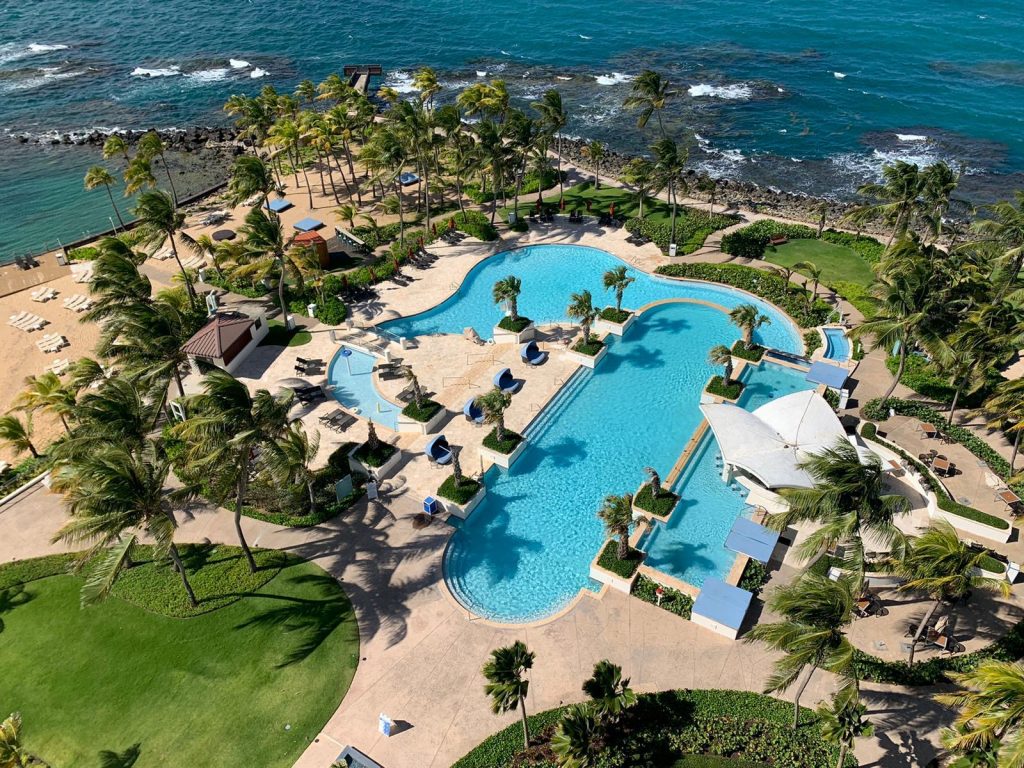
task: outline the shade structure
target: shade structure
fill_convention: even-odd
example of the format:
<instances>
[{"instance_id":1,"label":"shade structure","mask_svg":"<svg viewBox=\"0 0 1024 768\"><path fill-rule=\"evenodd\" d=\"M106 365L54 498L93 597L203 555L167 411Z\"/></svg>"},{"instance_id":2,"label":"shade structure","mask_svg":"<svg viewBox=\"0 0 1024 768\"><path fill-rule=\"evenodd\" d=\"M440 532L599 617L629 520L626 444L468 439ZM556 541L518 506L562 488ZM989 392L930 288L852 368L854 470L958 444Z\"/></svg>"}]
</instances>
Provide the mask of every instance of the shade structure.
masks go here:
<instances>
[{"instance_id":1,"label":"shade structure","mask_svg":"<svg viewBox=\"0 0 1024 768\"><path fill-rule=\"evenodd\" d=\"M413 173L409 172L402 172L399 177L400 184L403 186L408 186L417 183L419 180L419 176Z\"/></svg>"},{"instance_id":2,"label":"shade structure","mask_svg":"<svg viewBox=\"0 0 1024 768\"><path fill-rule=\"evenodd\" d=\"M292 203L286 199L282 198L276 198L278 199L268 200L267 205L268 209L276 213L279 213L287 210L293 207Z\"/></svg>"},{"instance_id":3,"label":"shade structure","mask_svg":"<svg viewBox=\"0 0 1024 768\"><path fill-rule=\"evenodd\" d=\"M693 622L734 640L739 632L753 597L752 593L714 578L709 578L704 583L699 594L694 603L691 614Z\"/></svg>"},{"instance_id":4,"label":"shade structure","mask_svg":"<svg viewBox=\"0 0 1024 768\"><path fill-rule=\"evenodd\" d=\"M725 547L730 550L749 557L765 564L770 559L779 538L779 532L771 530L745 517L740 517L735 522L725 542Z\"/></svg>"},{"instance_id":5,"label":"shade structure","mask_svg":"<svg viewBox=\"0 0 1024 768\"><path fill-rule=\"evenodd\" d=\"M317 219L310 217L306 217L297 222L294 226L299 232L305 232L314 231L324 227L324 223Z\"/></svg>"},{"instance_id":6,"label":"shade structure","mask_svg":"<svg viewBox=\"0 0 1024 768\"><path fill-rule=\"evenodd\" d=\"M235 231L228 229L221 229L216 231L212 235L212 239L215 241L226 241L235 239L236 235Z\"/></svg>"},{"instance_id":7,"label":"shade structure","mask_svg":"<svg viewBox=\"0 0 1024 768\"><path fill-rule=\"evenodd\" d=\"M845 368L819 361L813 363L806 376L806 380L814 383L823 384L831 388L838 390L844 386L848 377L848 372Z\"/></svg>"}]
</instances>

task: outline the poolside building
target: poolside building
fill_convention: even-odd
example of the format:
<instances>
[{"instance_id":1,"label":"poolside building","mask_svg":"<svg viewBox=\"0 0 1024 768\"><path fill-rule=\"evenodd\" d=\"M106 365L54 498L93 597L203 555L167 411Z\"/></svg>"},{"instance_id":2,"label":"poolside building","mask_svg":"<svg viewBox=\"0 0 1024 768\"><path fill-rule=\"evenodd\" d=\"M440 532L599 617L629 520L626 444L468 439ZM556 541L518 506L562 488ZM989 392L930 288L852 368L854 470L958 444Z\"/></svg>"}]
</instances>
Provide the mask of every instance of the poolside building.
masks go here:
<instances>
[{"instance_id":1,"label":"poolside building","mask_svg":"<svg viewBox=\"0 0 1024 768\"><path fill-rule=\"evenodd\" d=\"M193 371L199 374L203 363L233 373L267 334L268 328L265 317L261 314L253 317L237 312L218 312L211 317L208 322L185 343L183 350L188 356Z\"/></svg>"}]
</instances>

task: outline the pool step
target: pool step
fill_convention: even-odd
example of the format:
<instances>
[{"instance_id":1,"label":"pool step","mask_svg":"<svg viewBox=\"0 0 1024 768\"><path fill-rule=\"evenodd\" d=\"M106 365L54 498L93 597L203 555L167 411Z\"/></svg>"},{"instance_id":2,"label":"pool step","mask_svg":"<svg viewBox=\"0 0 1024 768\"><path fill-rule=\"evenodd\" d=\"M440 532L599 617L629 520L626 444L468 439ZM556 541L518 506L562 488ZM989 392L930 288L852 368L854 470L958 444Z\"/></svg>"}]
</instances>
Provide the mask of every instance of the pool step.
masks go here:
<instances>
[{"instance_id":1,"label":"pool step","mask_svg":"<svg viewBox=\"0 0 1024 768\"><path fill-rule=\"evenodd\" d=\"M581 367L571 375L566 383L542 409L525 430L524 438L532 440L547 427L566 399L575 395L585 384L593 374L593 370Z\"/></svg>"}]
</instances>

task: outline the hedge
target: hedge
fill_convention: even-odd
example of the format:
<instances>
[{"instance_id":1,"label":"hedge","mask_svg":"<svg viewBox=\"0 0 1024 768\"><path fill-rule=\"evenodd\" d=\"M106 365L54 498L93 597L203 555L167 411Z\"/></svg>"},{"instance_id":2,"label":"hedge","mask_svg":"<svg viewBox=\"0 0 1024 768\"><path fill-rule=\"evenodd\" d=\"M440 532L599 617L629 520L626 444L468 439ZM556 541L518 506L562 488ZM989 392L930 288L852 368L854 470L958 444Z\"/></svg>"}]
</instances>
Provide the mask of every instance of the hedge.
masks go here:
<instances>
[{"instance_id":1,"label":"hedge","mask_svg":"<svg viewBox=\"0 0 1024 768\"><path fill-rule=\"evenodd\" d=\"M664 517L669 515L678 503L680 496L670 491L662 488L657 498L654 497L650 483L645 483L634 498L634 505L638 508L656 515Z\"/></svg>"},{"instance_id":2,"label":"hedge","mask_svg":"<svg viewBox=\"0 0 1024 768\"><path fill-rule=\"evenodd\" d=\"M806 291L798 286L791 283L778 274L755 268L732 264L687 263L666 265L657 268L656 272L663 276L710 281L732 286L756 295L783 309L802 327L809 328L823 324L834 310L820 299L808 306Z\"/></svg>"},{"instance_id":3,"label":"hedge","mask_svg":"<svg viewBox=\"0 0 1024 768\"><path fill-rule=\"evenodd\" d=\"M388 224L375 226L364 225L356 227L352 230L353 234L363 241L370 250L375 250L379 247L390 243L397 239L400 235L402 227L401 222L396 222Z\"/></svg>"},{"instance_id":4,"label":"hedge","mask_svg":"<svg viewBox=\"0 0 1024 768\"><path fill-rule=\"evenodd\" d=\"M761 345L754 344L748 349L743 340L737 340L731 348L731 354L735 357L751 362L758 363L762 360L765 350Z\"/></svg>"},{"instance_id":5,"label":"hedge","mask_svg":"<svg viewBox=\"0 0 1024 768\"><path fill-rule=\"evenodd\" d=\"M465 504L471 500L477 493L481 487L481 483L469 477L463 477L460 483L456 483L455 475L449 475L437 490L438 495L443 497L458 504Z\"/></svg>"},{"instance_id":6,"label":"hedge","mask_svg":"<svg viewBox=\"0 0 1024 768\"><path fill-rule=\"evenodd\" d=\"M737 222L737 218L717 214L710 217L705 213L680 206L676 219L676 241L678 254L689 254L702 247L707 237L714 232L732 226ZM626 221L626 228L631 234L643 236L655 243L664 252L668 253L671 237L671 220L635 217Z\"/></svg>"},{"instance_id":7,"label":"hedge","mask_svg":"<svg viewBox=\"0 0 1024 768\"><path fill-rule=\"evenodd\" d=\"M573 345L572 350L578 353L592 357L596 357L605 346L604 342L599 338L592 336L589 343L584 343L582 338L575 344Z\"/></svg>"},{"instance_id":8,"label":"hedge","mask_svg":"<svg viewBox=\"0 0 1024 768\"><path fill-rule=\"evenodd\" d=\"M80 553L62 553L30 559L12 562L0 565L0 590L5 590L11 587L53 576L71 573L79 561Z\"/></svg>"},{"instance_id":9,"label":"hedge","mask_svg":"<svg viewBox=\"0 0 1024 768\"><path fill-rule=\"evenodd\" d=\"M634 575L642 560L642 552L631 548L625 560L619 559L617 552L619 543L615 540L609 540L603 548L597 561L598 566L623 578L628 579Z\"/></svg>"},{"instance_id":10,"label":"hedge","mask_svg":"<svg viewBox=\"0 0 1024 768\"><path fill-rule=\"evenodd\" d=\"M482 445L485 447L496 452L507 455L512 453L524 439L523 436L509 429L504 429L501 442L497 438L497 428L495 427L483 438Z\"/></svg>"},{"instance_id":11,"label":"hedge","mask_svg":"<svg viewBox=\"0 0 1024 768\"><path fill-rule=\"evenodd\" d=\"M424 398L419 406L415 401L411 402L403 408L402 414L420 423L425 423L429 421L439 412L444 408L441 404L428 398Z\"/></svg>"},{"instance_id":12,"label":"hedge","mask_svg":"<svg viewBox=\"0 0 1024 768\"><path fill-rule=\"evenodd\" d=\"M723 238L721 246L723 252L739 257L757 259L761 259L772 238L781 236L791 240L802 239L817 239L817 230L806 225L785 223L770 219L762 219L727 235ZM822 232L821 240L853 250L869 264L877 263L884 251L884 245L873 238L827 229Z\"/></svg>"},{"instance_id":13,"label":"hedge","mask_svg":"<svg viewBox=\"0 0 1024 768\"><path fill-rule=\"evenodd\" d=\"M1000 530L1007 530L1011 524L1006 520L958 502L941 494L937 499L938 507L951 514L981 523Z\"/></svg>"},{"instance_id":14,"label":"hedge","mask_svg":"<svg viewBox=\"0 0 1024 768\"><path fill-rule=\"evenodd\" d=\"M737 586L742 589L748 590L757 596L768 582L770 578L770 572L767 565L751 558L748 561L740 578Z\"/></svg>"},{"instance_id":15,"label":"hedge","mask_svg":"<svg viewBox=\"0 0 1024 768\"><path fill-rule=\"evenodd\" d=\"M694 600L691 596L670 587L664 587L641 573L633 584L632 595L642 600L689 620ZM662 598L659 606L656 592L660 586L662 590Z\"/></svg>"},{"instance_id":16,"label":"hedge","mask_svg":"<svg viewBox=\"0 0 1024 768\"><path fill-rule=\"evenodd\" d=\"M710 380L705 389L709 394L725 398L729 400L736 400L742 392L744 388L743 382L734 379L725 385L722 375L716 375Z\"/></svg>"},{"instance_id":17,"label":"hedge","mask_svg":"<svg viewBox=\"0 0 1024 768\"><path fill-rule=\"evenodd\" d=\"M4 496L41 474L49 467L49 460L45 455L37 458L33 457L26 458L4 472L0 478L0 496Z\"/></svg>"}]
</instances>

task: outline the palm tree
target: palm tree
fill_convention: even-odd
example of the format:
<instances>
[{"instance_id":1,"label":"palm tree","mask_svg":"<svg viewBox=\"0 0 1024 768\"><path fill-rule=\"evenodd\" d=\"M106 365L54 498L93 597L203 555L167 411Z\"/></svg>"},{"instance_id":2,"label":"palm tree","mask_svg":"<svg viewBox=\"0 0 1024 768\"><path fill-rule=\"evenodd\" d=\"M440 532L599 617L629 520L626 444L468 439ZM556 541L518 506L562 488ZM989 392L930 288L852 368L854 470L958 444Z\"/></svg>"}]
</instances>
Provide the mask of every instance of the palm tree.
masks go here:
<instances>
[{"instance_id":1,"label":"palm tree","mask_svg":"<svg viewBox=\"0 0 1024 768\"><path fill-rule=\"evenodd\" d=\"M1003 251L1000 260L1000 266L1002 271L1000 288L993 302L998 304L1015 284L1024 263L1024 191L1018 189L1015 193L1015 201L1001 201L989 206L992 218L980 219L973 223L974 229L984 237L998 245Z\"/></svg>"},{"instance_id":2,"label":"palm tree","mask_svg":"<svg viewBox=\"0 0 1024 768\"><path fill-rule=\"evenodd\" d=\"M653 163L644 158L634 158L624 166L621 181L633 187L635 198L639 208L638 215L639 219L644 219L644 204L646 200L659 192L663 186L662 181Z\"/></svg>"},{"instance_id":3,"label":"palm tree","mask_svg":"<svg viewBox=\"0 0 1024 768\"><path fill-rule=\"evenodd\" d=\"M840 438L831 447L809 457L798 465L813 479L814 487L783 489L779 492L789 506L786 511L768 516L765 524L776 530L784 530L791 525L805 521L819 523L820 527L808 535L798 551L806 560L841 543L849 549L844 566L860 576L865 569L863 537L867 535L891 549L894 557L899 558L906 547L906 538L893 521L910 511L910 502L905 496L886 492L885 478L880 459L873 454L865 459L849 441Z\"/></svg>"},{"instance_id":4,"label":"palm tree","mask_svg":"<svg viewBox=\"0 0 1024 768\"><path fill-rule=\"evenodd\" d=\"M241 520L255 453L276 443L287 429L288 414L293 398L292 390L283 390L276 396L265 390L259 390L252 396L247 387L226 371L213 368L203 379L204 393L190 398L186 404L187 419L174 427L175 433L190 445L184 460L192 470L214 472L223 496L234 494L234 523L237 536L252 572L258 568L242 531Z\"/></svg>"},{"instance_id":5,"label":"palm tree","mask_svg":"<svg viewBox=\"0 0 1024 768\"><path fill-rule=\"evenodd\" d=\"M566 311L568 317L579 321L582 330L584 346L589 345L591 340L591 327L593 322L597 317L599 313L593 305L591 291L585 290L578 293L573 293L570 298L570 303Z\"/></svg>"},{"instance_id":6,"label":"palm tree","mask_svg":"<svg viewBox=\"0 0 1024 768\"><path fill-rule=\"evenodd\" d=\"M550 747L556 758L556 764L562 768L591 768L597 755L596 740L599 728L597 720L591 709L585 705L579 704L570 707L562 716L551 738Z\"/></svg>"},{"instance_id":7,"label":"palm tree","mask_svg":"<svg viewBox=\"0 0 1024 768\"><path fill-rule=\"evenodd\" d=\"M22 718L20 712L14 712L0 723L0 768L28 768L39 761L32 755L22 746L21 739Z\"/></svg>"},{"instance_id":8,"label":"palm tree","mask_svg":"<svg viewBox=\"0 0 1024 768\"><path fill-rule=\"evenodd\" d=\"M761 641L785 655L777 661L764 689L765 693L785 691L798 680L805 669L809 670L799 684L794 697L794 730L799 725L799 700L815 670L821 668L838 675L848 675L853 656L853 647L845 636L844 630L851 623L853 600L850 582L845 576L836 581L805 571L794 583L775 589L766 602L769 610L782 618L779 622L758 624L744 637L744 642Z\"/></svg>"},{"instance_id":9,"label":"palm tree","mask_svg":"<svg viewBox=\"0 0 1024 768\"><path fill-rule=\"evenodd\" d=\"M512 397L496 387L475 400L475 405L483 411L485 421L494 425L495 437L498 442L503 441L505 432L504 413L511 403Z\"/></svg>"},{"instance_id":10,"label":"palm tree","mask_svg":"<svg viewBox=\"0 0 1024 768\"><path fill-rule=\"evenodd\" d=\"M138 230L140 231L143 243L158 248L169 241L172 252L186 286L190 300L195 306L198 302L193 284L180 259L174 236L181 230L185 220L185 215L177 210L173 198L165 192L157 190L142 193L138 198L134 213L139 223Z\"/></svg>"},{"instance_id":11,"label":"palm tree","mask_svg":"<svg viewBox=\"0 0 1024 768\"><path fill-rule=\"evenodd\" d=\"M271 474L279 483L291 485L304 486L307 491L310 515L316 515L318 509L315 490L316 473L309 467L315 459L319 449L320 439L319 433L315 430L310 434L306 431L301 420L293 421L278 439L269 443L264 457Z\"/></svg>"},{"instance_id":12,"label":"palm tree","mask_svg":"<svg viewBox=\"0 0 1024 768\"><path fill-rule=\"evenodd\" d=\"M58 416L66 432L71 432L67 419L74 414L75 404L75 392L70 388L65 386L58 375L48 372L41 375L25 377L25 388L15 399L12 404L12 409L33 413L37 410L42 410Z\"/></svg>"},{"instance_id":13,"label":"palm tree","mask_svg":"<svg viewBox=\"0 0 1024 768\"><path fill-rule=\"evenodd\" d=\"M123 179L125 183L124 196L130 196L144 188L151 188L156 186L157 181L152 171L151 161L142 155L138 155L128 163L123 173Z\"/></svg>"},{"instance_id":14,"label":"palm tree","mask_svg":"<svg viewBox=\"0 0 1024 768\"><path fill-rule=\"evenodd\" d=\"M532 103L533 108L540 116L540 121L548 135L554 138L556 149L560 196L564 195L564 190L561 169L561 132L567 122L567 115L564 108L560 92L555 89L549 89L543 95L541 101Z\"/></svg>"},{"instance_id":15,"label":"palm tree","mask_svg":"<svg viewBox=\"0 0 1024 768\"><path fill-rule=\"evenodd\" d=\"M84 180L84 185L86 190L93 190L102 186L106 189L110 203L114 211L120 226L124 229L124 223L113 197L111 189L115 182L114 178L107 169L102 166L97 165L89 168L86 173Z\"/></svg>"},{"instance_id":16,"label":"palm tree","mask_svg":"<svg viewBox=\"0 0 1024 768\"><path fill-rule=\"evenodd\" d=\"M995 764L998 768L1020 768L1024 763L1024 663L1004 661L985 661L972 670L964 673L950 673L948 677L965 689L959 692L934 695L935 700L944 705L959 710L953 728L944 732L943 745L958 752L971 752L991 749L998 750L998 758Z\"/></svg>"},{"instance_id":17,"label":"palm tree","mask_svg":"<svg viewBox=\"0 0 1024 768\"><path fill-rule=\"evenodd\" d=\"M606 154L606 150L605 146L601 141L593 140L581 148L581 154L589 159L594 164L595 176L595 189L600 189L600 176L601 164Z\"/></svg>"},{"instance_id":18,"label":"palm tree","mask_svg":"<svg viewBox=\"0 0 1024 768\"><path fill-rule=\"evenodd\" d=\"M499 126L490 120L484 120L476 125L477 149L480 160L480 167L482 171L489 170L493 181L494 189L491 212L491 224L494 225L500 193L504 191L505 187L503 182L506 175L506 168L509 162L511 150Z\"/></svg>"},{"instance_id":19,"label":"palm tree","mask_svg":"<svg viewBox=\"0 0 1024 768\"><path fill-rule=\"evenodd\" d=\"M282 148L293 164L293 172L297 189L299 185L299 173L301 172L306 184L309 208L313 209L312 189L301 156L301 147L303 143L303 134L297 123L291 119L280 119L270 127L266 141L269 145Z\"/></svg>"},{"instance_id":20,"label":"palm tree","mask_svg":"<svg viewBox=\"0 0 1024 768\"><path fill-rule=\"evenodd\" d=\"M177 197L172 175L166 160L165 152L167 148L160 136L154 129L145 134L139 139L137 147L137 156L145 158L150 161L157 157L159 157L164 167L171 191L172 199L175 205L177 204Z\"/></svg>"},{"instance_id":21,"label":"palm tree","mask_svg":"<svg viewBox=\"0 0 1024 768\"><path fill-rule=\"evenodd\" d=\"M282 320L287 327L289 320L288 308L285 299L286 269L295 267L286 254L294 238L294 234L286 238L283 226L279 218L264 211L260 208L254 208L245 216L245 224L238 229L243 238L244 251L252 260L236 268L234 273L246 277L264 277L275 276L277 280L277 291Z\"/></svg>"},{"instance_id":22,"label":"palm tree","mask_svg":"<svg viewBox=\"0 0 1024 768\"><path fill-rule=\"evenodd\" d=\"M981 564L989 554L985 549L975 550L962 541L948 522L937 520L921 535L910 540L905 556L896 562L895 571L907 581L899 588L904 591L924 591L933 599L932 605L919 623L910 648L908 665L913 665L916 647L935 612L943 601L958 601L975 589L999 591L1004 597L1010 595L1010 584L1004 579L992 579L980 575Z\"/></svg>"},{"instance_id":23,"label":"palm tree","mask_svg":"<svg viewBox=\"0 0 1024 768\"><path fill-rule=\"evenodd\" d=\"M1010 469L1012 474L1015 470L1015 462L1017 457L1021 436L1024 432L1024 379L1016 379L1000 383L993 394L984 403L986 410L995 415L988 423L991 428L1005 428L1005 432L1012 432L1014 436L1013 448L1010 460Z\"/></svg>"},{"instance_id":24,"label":"palm tree","mask_svg":"<svg viewBox=\"0 0 1024 768\"><path fill-rule=\"evenodd\" d=\"M660 186L666 187L671 208L670 244L675 244L676 223L678 202L677 192L680 185L685 185L683 178L688 158L688 149L680 148L674 140L667 137L663 137L651 147L655 160L654 170L660 180Z\"/></svg>"},{"instance_id":25,"label":"palm tree","mask_svg":"<svg viewBox=\"0 0 1024 768\"><path fill-rule=\"evenodd\" d=\"M836 768L845 768L847 754L852 750L856 738L873 736L874 728L865 717L866 707L859 699L857 687L849 684L840 690L829 704L821 704L816 711L822 735L825 740L839 747L839 756Z\"/></svg>"},{"instance_id":26,"label":"palm tree","mask_svg":"<svg viewBox=\"0 0 1024 768\"><path fill-rule=\"evenodd\" d=\"M633 500L632 494L607 496L598 512L598 516L602 521L609 536L618 538L617 551L617 559L626 560L629 556L630 551L629 538L629 530L633 520L632 512Z\"/></svg>"},{"instance_id":27,"label":"palm tree","mask_svg":"<svg viewBox=\"0 0 1024 768\"><path fill-rule=\"evenodd\" d=\"M753 348L753 333L760 327L771 324L771 318L761 313L755 305L750 303L739 305L729 312L729 317L731 322L741 330L745 348L749 350Z\"/></svg>"},{"instance_id":28,"label":"palm tree","mask_svg":"<svg viewBox=\"0 0 1024 768\"><path fill-rule=\"evenodd\" d=\"M621 313L622 300L625 289L635 281L635 278L628 275L627 269L624 265L620 265L605 272L603 276L603 284L606 290L614 290L616 299L616 309L617 313Z\"/></svg>"},{"instance_id":29,"label":"palm tree","mask_svg":"<svg viewBox=\"0 0 1024 768\"><path fill-rule=\"evenodd\" d=\"M660 74L652 70L644 70L632 81L631 94L623 101L623 107L638 112L637 127L645 128L651 116L656 115L662 137L666 136L662 115L667 103L678 93L671 86L668 80L664 79Z\"/></svg>"},{"instance_id":30,"label":"palm tree","mask_svg":"<svg viewBox=\"0 0 1024 768\"><path fill-rule=\"evenodd\" d=\"M436 72L430 67L424 66L417 71L413 78L413 87L417 89L420 93L420 101L431 111L433 110L434 96L443 89L442 88L437 78Z\"/></svg>"},{"instance_id":31,"label":"palm tree","mask_svg":"<svg viewBox=\"0 0 1024 768\"><path fill-rule=\"evenodd\" d=\"M151 397L136 385L136 378L125 375L103 379L98 389L90 389L82 395L75 409L75 424L68 436L52 446L52 455L57 465L74 461L80 456L98 453L109 447L116 447L141 455L147 437L153 430L163 402Z\"/></svg>"},{"instance_id":32,"label":"palm tree","mask_svg":"<svg viewBox=\"0 0 1024 768\"><path fill-rule=\"evenodd\" d=\"M724 367L723 382L726 386L729 384L732 378L733 368L733 362L732 353L729 347L724 345L715 345L709 352L708 360L713 365L719 365Z\"/></svg>"},{"instance_id":33,"label":"palm tree","mask_svg":"<svg viewBox=\"0 0 1024 768\"><path fill-rule=\"evenodd\" d=\"M810 292L808 298L808 306L812 306L817 297L817 291L823 270L812 262L808 261L801 261L793 265L795 269L804 272L813 282L813 287ZM807 290L807 280L805 280L804 289Z\"/></svg>"},{"instance_id":34,"label":"palm tree","mask_svg":"<svg viewBox=\"0 0 1024 768\"><path fill-rule=\"evenodd\" d=\"M892 225L892 232L886 246L890 248L897 236L904 236L912 226L914 218L920 210L920 197L923 191L924 181L917 165L898 160L893 164L884 165L882 171L883 179L881 183L869 183L858 188L858 193L867 197L874 198L873 202L856 207L845 219L859 224L872 219L880 219Z\"/></svg>"},{"instance_id":35,"label":"palm tree","mask_svg":"<svg viewBox=\"0 0 1024 768\"><path fill-rule=\"evenodd\" d=\"M582 690L591 700L591 709L602 723L614 723L621 717L622 713L637 701L636 693L629 687L630 679L622 677L622 668L605 659L595 664L592 676L583 683Z\"/></svg>"},{"instance_id":36,"label":"palm tree","mask_svg":"<svg viewBox=\"0 0 1024 768\"><path fill-rule=\"evenodd\" d=\"M993 350L986 346L979 347L972 343L972 339L959 333L948 341L940 341L935 362L939 371L948 376L955 389L947 420L947 426L951 426L961 394L971 394L978 391L985 384L985 374L993 362Z\"/></svg>"},{"instance_id":37,"label":"palm tree","mask_svg":"<svg viewBox=\"0 0 1024 768\"><path fill-rule=\"evenodd\" d=\"M661 477L655 468L648 466L643 470L649 477L649 483L652 493L652 497L656 499L660 497L662 492L662 488Z\"/></svg>"},{"instance_id":38,"label":"palm tree","mask_svg":"<svg viewBox=\"0 0 1024 768\"><path fill-rule=\"evenodd\" d=\"M706 175L702 175L697 177L695 186L698 191L708 196L709 204L709 209L708 214L709 220L714 214L714 208L718 187L718 182L714 179Z\"/></svg>"},{"instance_id":39,"label":"palm tree","mask_svg":"<svg viewBox=\"0 0 1024 768\"><path fill-rule=\"evenodd\" d=\"M177 526L170 495L166 487L171 466L161 447L152 441L147 441L141 451L134 452L122 445L109 445L100 451L85 453L61 467L53 486L62 492L71 519L55 535L54 540L75 544L92 542L92 557L104 552L83 587L82 602L86 605L103 599L109 594L121 572L130 564L138 536L134 531L141 530L152 538L157 558L170 556L192 607L198 604L173 538Z\"/></svg>"},{"instance_id":40,"label":"palm tree","mask_svg":"<svg viewBox=\"0 0 1024 768\"><path fill-rule=\"evenodd\" d=\"M424 397L421 385L416 375L411 366L406 365L401 368L401 373L404 379L409 382L412 393L412 398L417 408L422 408Z\"/></svg>"},{"instance_id":41,"label":"palm tree","mask_svg":"<svg viewBox=\"0 0 1024 768\"><path fill-rule=\"evenodd\" d=\"M31 440L33 432L32 417L30 412L23 421L16 416L11 414L0 416L0 441L9 447L18 454L29 452L33 458L39 458L40 454Z\"/></svg>"},{"instance_id":42,"label":"palm tree","mask_svg":"<svg viewBox=\"0 0 1024 768\"><path fill-rule=\"evenodd\" d=\"M525 702L529 688L529 681L524 675L532 668L535 656L523 642L517 640L512 645L496 649L491 652L491 659L483 666L482 673L488 682L484 687L485 692L491 699L491 710L496 714L513 711L518 708L521 713L525 748L529 748L529 730L525 706Z\"/></svg>"},{"instance_id":43,"label":"palm tree","mask_svg":"<svg viewBox=\"0 0 1024 768\"><path fill-rule=\"evenodd\" d=\"M257 206L262 208L271 192L278 187L271 170L262 159L254 155L240 155L235 160L232 167L228 190L231 201L237 204L256 195L260 195Z\"/></svg>"},{"instance_id":44,"label":"palm tree","mask_svg":"<svg viewBox=\"0 0 1024 768\"><path fill-rule=\"evenodd\" d=\"M495 283L492 290L492 297L495 304L505 303L510 320L513 324L519 319L518 310L518 298L522 290L521 280L517 277L513 275L509 276Z\"/></svg>"},{"instance_id":45,"label":"palm tree","mask_svg":"<svg viewBox=\"0 0 1024 768\"><path fill-rule=\"evenodd\" d=\"M105 139L102 149L102 155L103 159L108 160L118 155L124 158L126 166L130 161L130 156L128 150L128 145L123 136L116 134L111 134Z\"/></svg>"},{"instance_id":46,"label":"palm tree","mask_svg":"<svg viewBox=\"0 0 1024 768\"><path fill-rule=\"evenodd\" d=\"M355 228L355 219L358 214L358 209L355 205L348 203L350 204L343 204L335 209L335 213L341 220L347 224L350 231Z\"/></svg>"},{"instance_id":47,"label":"palm tree","mask_svg":"<svg viewBox=\"0 0 1024 768\"><path fill-rule=\"evenodd\" d=\"M931 229L933 245L937 241L944 231L944 219L952 201L952 196L959 183L960 173L952 170L946 162L940 161L924 168L922 172L922 185L921 216Z\"/></svg>"}]
</instances>

